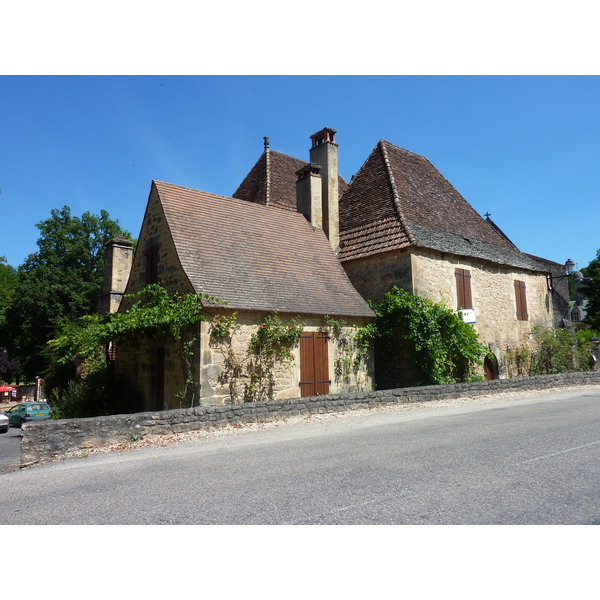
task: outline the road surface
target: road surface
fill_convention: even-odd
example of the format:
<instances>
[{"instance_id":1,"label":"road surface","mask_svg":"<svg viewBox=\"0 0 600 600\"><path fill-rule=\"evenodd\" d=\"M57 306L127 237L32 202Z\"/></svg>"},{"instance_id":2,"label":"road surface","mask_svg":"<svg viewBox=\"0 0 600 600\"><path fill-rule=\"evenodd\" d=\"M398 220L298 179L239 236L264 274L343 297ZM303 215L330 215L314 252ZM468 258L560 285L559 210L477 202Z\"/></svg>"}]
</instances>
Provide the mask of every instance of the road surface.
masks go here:
<instances>
[{"instance_id":1,"label":"road surface","mask_svg":"<svg viewBox=\"0 0 600 600\"><path fill-rule=\"evenodd\" d=\"M262 429L250 428L161 447L155 446L55 462L0 475L0 524L566 524L600 524L600 387L563 391L425 403L271 425Z\"/></svg>"}]
</instances>

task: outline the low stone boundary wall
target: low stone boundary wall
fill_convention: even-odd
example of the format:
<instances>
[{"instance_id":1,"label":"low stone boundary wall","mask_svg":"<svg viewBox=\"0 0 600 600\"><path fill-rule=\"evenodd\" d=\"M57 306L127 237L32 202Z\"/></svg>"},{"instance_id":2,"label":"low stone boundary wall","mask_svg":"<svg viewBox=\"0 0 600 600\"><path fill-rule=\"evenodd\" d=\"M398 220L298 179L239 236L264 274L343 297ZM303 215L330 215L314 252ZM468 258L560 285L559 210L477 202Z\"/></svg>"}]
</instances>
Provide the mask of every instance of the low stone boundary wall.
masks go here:
<instances>
[{"instance_id":1,"label":"low stone boundary wall","mask_svg":"<svg viewBox=\"0 0 600 600\"><path fill-rule=\"evenodd\" d=\"M45 457L58 456L71 451L87 449L131 441L133 436L169 434L201 430L233 424L271 421L296 415L332 412L400 403L418 402L513 391L539 390L584 385L600 385L600 371L560 374L434 386L428 386L268 401L192 408L67 420L33 422L25 425L22 431L21 452L21 463L25 465Z\"/></svg>"}]
</instances>

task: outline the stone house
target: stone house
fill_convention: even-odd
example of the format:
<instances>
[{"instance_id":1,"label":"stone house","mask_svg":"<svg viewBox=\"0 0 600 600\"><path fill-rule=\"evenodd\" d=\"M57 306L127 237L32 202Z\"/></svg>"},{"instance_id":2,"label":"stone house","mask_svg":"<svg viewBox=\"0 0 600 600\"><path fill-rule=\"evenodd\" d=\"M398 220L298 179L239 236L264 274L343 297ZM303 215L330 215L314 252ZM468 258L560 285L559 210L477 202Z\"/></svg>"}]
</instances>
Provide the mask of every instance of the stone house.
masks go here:
<instances>
[{"instance_id":1,"label":"stone house","mask_svg":"<svg viewBox=\"0 0 600 600\"><path fill-rule=\"evenodd\" d=\"M378 143L359 171L348 184L337 175L338 147L333 129L326 128L311 137L310 168L329 182L329 195L322 207L333 206L327 213L330 220L338 217L338 222L323 223L323 230L328 231L338 258L353 285L363 297L376 303L394 286L462 311L464 320L472 324L491 353L484 366L484 374L488 379L508 376L504 359L507 349L527 343L533 325L548 327L564 325L569 319L568 291L564 265L522 253L493 222L480 216L427 159L383 140ZM267 143L263 154L233 196L256 203L270 204L268 191L274 186L287 192L278 196L278 207L290 211L297 209L292 192L295 170L302 161L271 151ZM375 352L377 388L399 387L415 383L411 365L388 352Z\"/></svg>"},{"instance_id":2,"label":"stone house","mask_svg":"<svg viewBox=\"0 0 600 600\"><path fill-rule=\"evenodd\" d=\"M372 387L372 365L366 357L348 370L339 361L347 355L353 329L372 318L373 313L349 281L321 227L316 227L300 213L208 193L158 181L153 181L135 255L129 268L125 255L132 250L119 240L108 243L107 269L103 300L104 311L115 310L114 304L120 296L135 293L148 284L160 282L168 291L183 294L205 294L216 299L203 301L208 321L201 322L187 333L187 339L194 339L194 351L189 368L195 383L191 394L182 397L186 372L180 344L167 339L155 338L132 340L117 347L116 364L118 371L139 382L144 396L146 409L158 410L183 406L220 404L251 399L284 398L368 389ZM276 365L258 394L250 373L249 343L268 315L275 314L283 327L298 320L304 325L294 361ZM213 324L233 315L236 321L225 335L215 335ZM307 182L320 184L320 179L308 177L297 185L301 197ZM335 320L344 326L334 334L326 318ZM124 299L117 310L126 310L132 300Z\"/></svg>"},{"instance_id":3,"label":"stone house","mask_svg":"<svg viewBox=\"0 0 600 600\"><path fill-rule=\"evenodd\" d=\"M276 313L288 324L296 315L303 321L305 334L300 340L297 363L274 372L270 394L278 398L360 389L401 387L415 383L415 372L400 347L395 355L375 348L375 364L363 361L356 371L348 368L348 354L354 329L374 316L364 299L378 303L393 285L461 311L464 321L471 323L490 352L482 372L488 378L508 377L506 351L527 343L532 326L554 327L569 324L568 288L563 265L521 252L489 217L482 218L427 159L381 139L349 184L339 175L336 130L325 128L312 136L308 162L272 150L266 137L263 153L230 198L155 181L152 187L130 276L116 275L129 249L121 242L108 254L116 272L107 274L103 303L116 302L123 293L132 293L158 280L171 292L204 293L221 300L221 304L206 303L206 313L215 320L236 314L237 324L229 340L216 339L208 321L189 334L197 340L193 369L199 385L194 398L203 405L248 399L248 374L240 376L240 362L266 314ZM167 340L132 341L118 349L118 368L142 383L148 408L176 407L184 376L177 348ZM326 316L346 325L336 336L326 324Z\"/></svg>"}]
</instances>

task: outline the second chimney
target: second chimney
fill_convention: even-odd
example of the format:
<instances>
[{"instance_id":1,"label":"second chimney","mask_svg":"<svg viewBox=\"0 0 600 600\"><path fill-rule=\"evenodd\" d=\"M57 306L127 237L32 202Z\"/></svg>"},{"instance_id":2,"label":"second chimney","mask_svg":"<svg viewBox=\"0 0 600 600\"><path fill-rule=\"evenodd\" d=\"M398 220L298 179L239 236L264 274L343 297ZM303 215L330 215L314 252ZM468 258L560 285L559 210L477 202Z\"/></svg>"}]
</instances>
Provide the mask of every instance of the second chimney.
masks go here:
<instances>
[{"instance_id":1,"label":"second chimney","mask_svg":"<svg viewBox=\"0 0 600 600\"><path fill-rule=\"evenodd\" d=\"M296 186L297 211L303 214L314 228L323 229L323 212L322 191L321 176L320 174L321 166L314 163L309 163L296 172L297 177Z\"/></svg>"}]
</instances>

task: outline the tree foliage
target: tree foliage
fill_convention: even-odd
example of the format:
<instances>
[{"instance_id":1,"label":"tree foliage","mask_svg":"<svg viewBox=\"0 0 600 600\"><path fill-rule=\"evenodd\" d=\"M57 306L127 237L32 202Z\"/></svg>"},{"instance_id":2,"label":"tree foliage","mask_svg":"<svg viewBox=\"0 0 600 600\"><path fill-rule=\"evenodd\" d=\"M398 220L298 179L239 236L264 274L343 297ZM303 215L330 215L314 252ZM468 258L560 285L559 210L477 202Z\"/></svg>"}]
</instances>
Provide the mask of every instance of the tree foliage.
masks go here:
<instances>
[{"instance_id":1,"label":"tree foliage","mask_svg":"<svg viewBox=\"0 0 600 600\"><path fill-rule=\"evenodd\" d=\"M193 324L207 319L203 313L203 300L219 301L207 295L193 295L169 294L160 284L151 284L139 292L125 297L135 302L126 312L110 313L103 316L87 315L81 318L78 323L68 323L59 336L48 342L47 355L52 366L46 377L46 391L53 404L55 414L61 418L85 417L141 410L142 400L135 382L126 380L115 373L104 351L109 342L117 343L138 338L164 336L180 343L181 357L187 367L184 377L181 402L193 401L193 389L197 384L192 378L191 359L195 337L185 331ZM72 360L75 355L84 360L83 372L79 376L75 376Z\"/></svg>"},{"instance_id":2,"label":"tree foliage","mask_svg":"<svg viewBox=\"0 0 600 600\"><path fill-rule=\"evenodd\" d=\"M0 347L0 382L4 382L8 384L12 382L19 368L18 362L10 358L7 349L3 347Z\"/></svg>"},{"instance_id":3,"label":"tree foliage","mask_svg":"<svg viewBox=\"0 0 600 600\"><path fill-rule=\"evenodd\" d=\"M196 322L207 319L203 313L203 300L209 299L215 302L219 301L207 295L177 294L170 295L160 284L150 284L137 293L125 296L136 301L126 312L109 313L101 317L95 314L82 317L78 323L68 323L60 335L48 342L48 354L54 363L62 364L67 363L77 354L85 360L96 360L102 347L111 342L117 343L145 336L155 337L163 335L175 340L181 340L184 329Z\"/></svg>"},{"instance_id":4,"label":"tree foliage","mask_svg":"<svg viewBox=\"0 0 600 600\"><path fill-rule=\"evenodd\" d=\"M589 299L589 303L587 307L587 318L591 327L596 330L600 330L600 248L596 256L582 272L585 277L591 278L590 282L584 283L581 287L581 291Z\"/></svg>"},{"instance_id":5,"label":"tree foliage","mask_svg":"<svg viewBox=\"0 0 600 600\"><path fill-rule=\"evenodd\" d=\"M103 276L104 244L117 235L132 236L118 225L118 221L113 221L103 209L99 216L86 212L80 217L73 216L69 207L65 205L61 210L53 209L49 218L37 224L40 234L37 252L30 255L18 269L18 280L14 289L13 299L6 311L5 323L1 333L6 344L21 364L23 377L30 380L43 372L46 365L42 352L48 340L54 337L58 331L85 315L91 315L97 311L97 300L101 290Z\"/></svg>"},{"instance_id":6,"label":"tree foliage","mask_svg":"<svg viewBox=\"0 0 600 600\"><path fill-rule=\"evenodd\" d=\"M478 335L472 326L463 322L461 317L442 303L435 303L428 299L413 295L406 291L395 286L386 294L381 304L371 306L376 314L376 320L367 327L371 337L389 339L398 334L408 343L420 375L419 383L423 385L444 384L466 381L473 378L475 365L482 364L482 360L487 351L486 347L478 342Z\"/></svg>"},{"instance_id":7,"label":"tree foliage","mask_svg":"<svg viewBox=\"0 0 600 600\"><path fill-rule=\"evenodd\" d=\"M6 311L13 301L18 278L18 274L16 269L6 263L6 258L3 256L0 257L0 329L6 321Z\"/></svg>"}]
</instances>

